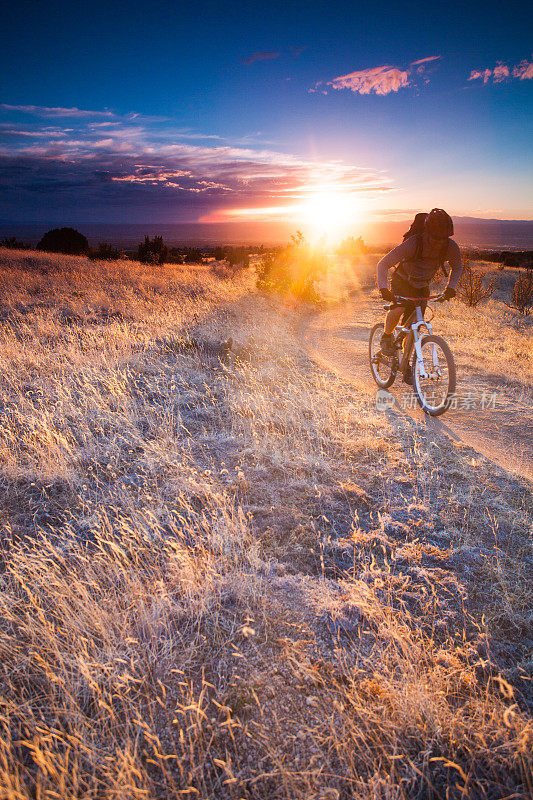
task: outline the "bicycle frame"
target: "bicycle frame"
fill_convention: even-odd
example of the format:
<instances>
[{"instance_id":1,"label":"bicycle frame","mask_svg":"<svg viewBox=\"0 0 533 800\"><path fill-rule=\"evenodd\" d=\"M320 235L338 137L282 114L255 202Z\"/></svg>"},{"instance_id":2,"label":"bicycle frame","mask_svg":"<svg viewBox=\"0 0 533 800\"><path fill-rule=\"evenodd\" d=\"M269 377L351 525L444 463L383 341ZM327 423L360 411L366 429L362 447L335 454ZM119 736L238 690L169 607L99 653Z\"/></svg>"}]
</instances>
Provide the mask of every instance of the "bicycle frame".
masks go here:
<instances>
[{"instance_id":1,"label":"bicycle frame","mask_svg":"<svg viewBox=\"0 0 533 800\"><path fill-rule=\"evenodd\" d=\"M426 327L429 335L433 333L431 322L425 320L422 311L420 301L435 300L442 295L436 295L425 298L411 298L398 296L397 300L402 300L417 303L416 307L409 316L403 325L397 325L394 330L395 340L403 334L407 339L403 349L403 355L400 365L400 370L404 371L407 369L413 348L414 347L420 367L420 377L425 378L429 377L424 367L424 363L421 346L421 337L419 333L419 329L422 325ZM440 374L437 354L434 347L432 357L435 370ZM392 306L386 307L387 311L392 308L401 306L401 303L396 303Z\"/></svg>"}]
</instances>

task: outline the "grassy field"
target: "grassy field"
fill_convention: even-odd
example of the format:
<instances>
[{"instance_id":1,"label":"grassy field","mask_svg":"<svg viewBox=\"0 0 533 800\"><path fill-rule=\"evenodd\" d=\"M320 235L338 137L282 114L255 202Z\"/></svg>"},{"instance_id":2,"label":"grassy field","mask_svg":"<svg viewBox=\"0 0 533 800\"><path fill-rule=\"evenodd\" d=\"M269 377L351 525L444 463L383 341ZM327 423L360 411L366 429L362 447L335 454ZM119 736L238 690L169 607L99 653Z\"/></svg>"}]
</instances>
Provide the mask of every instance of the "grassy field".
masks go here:
<instances>
[{"instance_id":1,"label":"grassy field","mask_svg":"<svg viewBox=\"0 0 533 800\"><path fill-rule=\"evenodd\" d=\"M421 430L402 435L362 395L311 361L300 347L300 320L312 311L256 293L252 272L227 281L208 268L92 262L79 258L0 250L0 524L2 529L0 616L0 799L278 798L403 800L409 798L528 798L533 791L532 527L530 485L456 448L447 437L430 446ZM495 300L481 310L450 306L447 335L459 337L466 320L473 333L463 358L485 357L486 369L527 386L532 370L530 328ZM233 337L233 352L220 359L213 344Z\"/></svg>"}]
</instances>

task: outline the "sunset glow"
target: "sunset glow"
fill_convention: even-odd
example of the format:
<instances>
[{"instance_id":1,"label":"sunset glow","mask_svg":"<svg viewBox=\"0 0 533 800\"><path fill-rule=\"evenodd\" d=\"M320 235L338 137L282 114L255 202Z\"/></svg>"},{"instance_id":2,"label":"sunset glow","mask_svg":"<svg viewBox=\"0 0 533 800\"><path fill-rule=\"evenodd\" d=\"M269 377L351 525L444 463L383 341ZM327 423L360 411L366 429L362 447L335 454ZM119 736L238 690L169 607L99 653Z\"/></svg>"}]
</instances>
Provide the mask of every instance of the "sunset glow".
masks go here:
<instances>
[{"instance_id":1,"label":"sunset glow","mask_svg":"<svg viewBox=\"0 0 533 800\"><path fill-rule=\"evenodd\" d=\"M326 190L318 192L309 198L299 209L301 220L305 227L309 228L311 238L319 238L324 237L329 241L333 241L347 235L360 227L363 215L361 202L352 195L346 194L332 190Z\"/></svg>"},{"instance_id":2,"label":"sunset glow","mask_svg":"<svg viewBox=\"0 0 533 800\"><path fill-rule=\"evenodd\" d=\"M35 223L199 225L194 234L237 240L283 242L296 227L312 238L362 235L377 243L396 241L416 212L436 205L448 209L458 221L461 242L494 236L464 229L474 220L532 220L530 131L525 123L530 104L533 74L529 26L501 10L496 17L481 10L454 32L454 46L442 39L442 14L438 9L424 10L425 36L420 38L418 9L389 4L378 15L372 6L325 14L318 8L291 4L263 19L258 32L252 6L239 24L210 2L199 25L196 7L150 6L148 17L159 34L151 39L142 28L142 48L130 48L139 19L124 7L115 8L101 29L97 2L93 33L105 58L76 50L58 23L47 33L50 15L45 5L32 4L33 32L21 42L19 32L27 22L22 3L11 9L0 59L11 80L0 104L0 224ZM32 80L36 62L51 72L48 80ZM480 124L490 110L491 125Z\"/></svg>"},{"instance_id":3,"label":"sunset glow","mask_svg":"<svg viewBox=\"0 0 533 800\"><path fill-rule=\"evenodd\" d=\"M242 221L251 221L290 222L303 231L308 239L312 242L323 240L330 244L336 244L341 238L352 234L364 225L366 216L364 201L354 193L344 192L331 186L322 188L313 186L312 189L301 189L302 200L290 204L228 209L202 218L201 222Z\"/></svg>"}]
</instances>

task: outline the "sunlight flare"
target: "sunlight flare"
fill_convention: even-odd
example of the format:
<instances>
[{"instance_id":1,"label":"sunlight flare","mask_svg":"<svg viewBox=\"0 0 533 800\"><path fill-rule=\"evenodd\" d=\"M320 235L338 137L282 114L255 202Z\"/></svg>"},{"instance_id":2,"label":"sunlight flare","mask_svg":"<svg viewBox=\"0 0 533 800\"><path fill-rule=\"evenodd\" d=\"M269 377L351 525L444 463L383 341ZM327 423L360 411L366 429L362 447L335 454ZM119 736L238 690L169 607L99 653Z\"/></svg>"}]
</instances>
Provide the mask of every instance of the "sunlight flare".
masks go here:
<instances>
[{"instance_id":1,"label":"sunlight flare","mask_svg":"<svg viewBox=\"0 0 533 800\"><path fill-rule=\"evenodd\" d=\"M325 189L318 191L310 196L308 200L301 205L299 214L311 240L325 238L328 242L333 242L359 229L362 222L363 212L360 200L353 195L334 190Z\"/></svg>"},{"instance_id":2,"label":"sunlight flare","mask_svg":"<svg viewBox=\"0 0 533 800\"><path fill-rule=\"evenodd\" d=\"M290 222L305 233L307 239L312 243L322 242L332 246L338 244L342 238L350 235L359 234L367 216L361 197L351 192L341 191L333 187L313 187L303 190L300 200L289 205L277 205L243 208L225 209L201 218L201 222L219 222L231 220L281 221Z\"/></svg>"}]
</instances>

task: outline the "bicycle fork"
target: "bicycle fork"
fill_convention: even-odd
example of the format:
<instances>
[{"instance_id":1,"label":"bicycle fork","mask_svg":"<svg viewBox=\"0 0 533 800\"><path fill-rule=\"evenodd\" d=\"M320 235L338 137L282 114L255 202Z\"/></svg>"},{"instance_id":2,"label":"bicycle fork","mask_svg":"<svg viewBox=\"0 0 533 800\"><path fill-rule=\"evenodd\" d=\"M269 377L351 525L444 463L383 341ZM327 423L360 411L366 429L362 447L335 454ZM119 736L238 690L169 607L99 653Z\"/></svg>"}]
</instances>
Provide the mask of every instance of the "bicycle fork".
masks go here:
<instances>
[{"instance_id":1,"label":"bicycle fork","mask_svg":"<svg viewBox=\"0 0 533 800\"><path fill-rule=\"evenodd\" d=\"M407 334L407 340L404 349L404 354L400 366L401 371L405 372L408 368L413 346L414 347L419 365L419 373L421 378L426 378L428 377L424 364L421 343L421 337L419 333L419 329L421 325L425 325L429 334L432 334L432 328L431 323L424 320L420 307L416 306L416 321L401 327L400 332ZM439 373L438 355L435 346L432 349L432 358L435 371Z\"/></svg>"}]
</instances>

